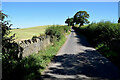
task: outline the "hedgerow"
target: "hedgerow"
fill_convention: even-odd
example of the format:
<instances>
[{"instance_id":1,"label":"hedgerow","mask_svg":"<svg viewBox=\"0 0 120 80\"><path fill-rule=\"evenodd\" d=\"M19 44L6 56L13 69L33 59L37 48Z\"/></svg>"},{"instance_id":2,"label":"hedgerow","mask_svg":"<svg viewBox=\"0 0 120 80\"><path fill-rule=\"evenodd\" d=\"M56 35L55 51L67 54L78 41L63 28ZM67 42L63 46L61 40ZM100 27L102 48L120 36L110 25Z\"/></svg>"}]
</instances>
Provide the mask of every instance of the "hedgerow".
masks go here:
<instances>
[{"instance_id":1,"label":"hedgerow","mask_svg":"<svg viewBox=\"0 0 120 80\"><path fill-rule=\"evenodd\" d=\"M85 35L92 46L96 48L100 53L106 57L111 61L116 64L120 69L120 62L118 62L120 59L119 60L120 54L119 55L120 49L120 45L119 47L120 41L120 24L110 23L112 22L107 21L105 22L92 23L87 26L78 28L76 27L73 28L79 33L81 33ZM114 43L116 46L113 46Z\"/></svg>"},{"instance_id":2,"label":"hedgerow","mask_svg":"<svg viewBox=\"0 0 120 80\"><path fill-rule=\"evenodd\" d=\"M109 46L110 42L114 39L115 40L119 40L120 38L120 24L115 24L108 21L104 22L94 23L92 23L88 25L88 26L84 28L85 27L81 28L80 29L79 31L85 34L92 43L93 44L96 46L97 44L101 43L105 44Z\"/></svg>"},{"instance_id":3,"label":"hedgerow","mask_svg":"<svg viewBox=\"0 0 120 80\"><path fill-rule=\"evenodd\" d=\"M46 35L50 35L52 39L52 41L53 43L55 39L56 40L58 41L63 37L64 33L69 32L67 31L71 28L67 26L58 26L60 25L55 26L53 25L52 27L48 27L45 32Z\"/></svg>"}]
</instances>

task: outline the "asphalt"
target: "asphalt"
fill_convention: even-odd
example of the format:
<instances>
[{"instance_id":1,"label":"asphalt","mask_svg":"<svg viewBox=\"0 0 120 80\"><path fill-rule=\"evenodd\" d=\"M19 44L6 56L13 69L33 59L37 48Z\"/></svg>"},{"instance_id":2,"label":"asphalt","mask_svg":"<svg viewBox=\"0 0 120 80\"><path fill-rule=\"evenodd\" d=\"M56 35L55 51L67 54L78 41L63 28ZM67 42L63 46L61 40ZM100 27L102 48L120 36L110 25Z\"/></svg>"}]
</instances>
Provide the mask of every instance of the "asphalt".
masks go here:
<instances>
[{"instance_id":1,"label":"asphalt","mask_svg":"<svg viewBox=\"0 0 120 80\"><path fill-rule=\"evenodd\" d=\"M107 59L104 57L92 47L90 45L87 41L85 37L81 35L77 35L75 31L73 29L71 33L69 36L68 36L66 41L62 48L60 49L58 53L55 57L53 61L50 63L46 69L42 74L42 79L45 80L120 80L120 70L113 64Z\"/></svg>"}]
</instances>

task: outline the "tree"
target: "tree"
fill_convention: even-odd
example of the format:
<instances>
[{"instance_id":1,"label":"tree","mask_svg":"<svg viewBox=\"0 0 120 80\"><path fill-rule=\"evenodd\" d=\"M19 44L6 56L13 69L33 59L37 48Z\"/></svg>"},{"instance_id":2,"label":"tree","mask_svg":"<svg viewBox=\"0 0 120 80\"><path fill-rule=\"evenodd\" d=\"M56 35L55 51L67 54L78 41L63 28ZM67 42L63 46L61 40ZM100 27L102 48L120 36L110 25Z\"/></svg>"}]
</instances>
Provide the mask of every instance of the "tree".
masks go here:
<instances>
[{"instance_id":1,"label":"tree","mask_svg":"<svg viewBox=\"0 0 120 80\"><path fill-rule=\"evenodd\" d=\"M12 24L11 24L7 21L5 21L5 18L9 17L1 11L0 12L0 18L1 16L0 21L0 28L2 32L1 34L0 32L0 34L2 38L2 68L3 72L2 75L3 73L2 79L4 80L8 80L9 79L14 80L9 77L11 77L15 74L11 74L14 73L15 69L14 69L17 65L18 61L19 63L21 59L21 54L19 57L18 54L21 49L21 47L15 42L13 38L15 37L15 34L11 35L13 36L7 36L11 33L10 28Z\"/></svg>"},{"instance_id":2,"label":"tree","mask_svg":"<svg viewBox=\"0 0 120 80\"><path fill-rule=\"evenodd\" d=\"M67 25L69 26L73 26L74 25L73 18L69 18L68 16L68 19L66 19L65 23L69 24Z\"/></svg>"},{"instance_id":3,"label":"tree","mask_svg":"<svg viewBox=\"0 0 120 80\"><path fill-rule=\"evenodd\" d=\"M83 25L89 23L88 18L89 18L89 14L85 11L78 11L74 16L74 21L76 24L80 24L81 27Z\"/></svg>"},{"instance_id":4,"label":"tree","mask_svg":"<svg viewBox=\"0 0 120 80\"><path fill-rule=\"evenodd\" d=\"M5 18L8 17L8 16L0 11L1 20L0 18L1 21L0 26L1 24L2 32L2 53L5 59L6 58L10 58L8 59L15 57L15 52L14 54L13 50L14 52L13 47L14 46L17 44L15 43L13 38L15 37L15 34L9 37L8 35L11 33L10 30L10 28L12 24L8 24L10 23L8 21L4 21ZM17 58L17 55L16 56Z\"/></svg>"},{"instance_id":5,"label":"tree","mask_svg":"<svg viewBox=\"0 0 120 80\"><path fill-rule=\"evenodd\" d=\"M120 16L118 22L119 24L120 22Z\"/></svg>"}]
</instances>

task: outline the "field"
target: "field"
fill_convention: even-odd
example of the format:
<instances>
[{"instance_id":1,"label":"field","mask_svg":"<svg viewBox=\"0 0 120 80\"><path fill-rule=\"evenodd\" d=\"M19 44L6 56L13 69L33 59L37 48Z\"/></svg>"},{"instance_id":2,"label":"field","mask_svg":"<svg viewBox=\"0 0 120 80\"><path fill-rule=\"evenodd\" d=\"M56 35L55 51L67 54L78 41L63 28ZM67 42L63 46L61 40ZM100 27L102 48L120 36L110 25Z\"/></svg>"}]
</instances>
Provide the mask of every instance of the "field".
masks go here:
<instances>
[{"instance_id":1,"label":"field","mask_svg":"<svg viewBox=\"0 0 120 80\"><path fill-rule=\"evenodd\" d=\"M11 34L8 36L14 35L12 34L16 34L15 37L15 41L20 41L30 39L34 36L39 36L40 34L44 34L46 29L47 28L51 26L54 26L52 25L48 25L44 26L40 26L32 27L28 28L16 29L11 30ZM74 25L77 27L79 27L79 25ZM86 26L88 25L83 25Z\"/></svg>"},{"instance_id":2,"label":"field","mask_svg":"<svg viewBox=\"0 0 120 80\"><path fill-rule=\"evenodd\" d=\"M13 33L17 34L15 36L15 41L20 41L28 39L30 39L34 36L39 36L40 34L44 34L45 33L45 29L48 27L50 27L50 25L46 26L40 26L27 28L19 29L14 29L10 31L13 32L9 35L15 34Z\"/></svg>"},{"instance_id":3,"label":"field","mask_svg":"<svg viewBox=\"0 0 120 80\"><path fill-rule=\"evenodd\" d=\"M79 27L79 24L76 24L73 26L78 27ZM82 25L84 26L80 26L83 27L87 27L89 25Z\"/></svg>"}]
</instances>

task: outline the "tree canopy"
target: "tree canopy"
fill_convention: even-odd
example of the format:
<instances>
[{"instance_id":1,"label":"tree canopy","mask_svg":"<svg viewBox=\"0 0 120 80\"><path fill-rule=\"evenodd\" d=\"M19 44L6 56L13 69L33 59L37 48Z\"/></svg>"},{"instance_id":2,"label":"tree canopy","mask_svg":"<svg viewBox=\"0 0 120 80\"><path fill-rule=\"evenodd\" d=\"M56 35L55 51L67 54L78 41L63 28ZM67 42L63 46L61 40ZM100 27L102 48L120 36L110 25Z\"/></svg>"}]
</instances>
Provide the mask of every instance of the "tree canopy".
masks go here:
<instances>
[{"instance_id":1,"label":"tree canopy","mask_svg":"<svg viewBox=\"0 0 120 80\"><path fill-rule=\"evenodd\" d=\"M88 18L89 18L89 14L85 11L78 11L74 16L74 21L76 24L80 24L81 27L83 25L89 23Z\"/></svg>"},{"instance_id":2,"label":"tree canopy","mask_svg":"<svg viewBox=\"0 0 120 80\"><path fill-rule=\"evenodd\" d=\"M68 20L67 18L65 22L66 24L67 22L68 26L72 26L74 24L73 19L74 18L69 18L68 16Z\"/></svg>"}]
</instances>

